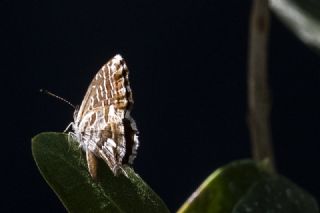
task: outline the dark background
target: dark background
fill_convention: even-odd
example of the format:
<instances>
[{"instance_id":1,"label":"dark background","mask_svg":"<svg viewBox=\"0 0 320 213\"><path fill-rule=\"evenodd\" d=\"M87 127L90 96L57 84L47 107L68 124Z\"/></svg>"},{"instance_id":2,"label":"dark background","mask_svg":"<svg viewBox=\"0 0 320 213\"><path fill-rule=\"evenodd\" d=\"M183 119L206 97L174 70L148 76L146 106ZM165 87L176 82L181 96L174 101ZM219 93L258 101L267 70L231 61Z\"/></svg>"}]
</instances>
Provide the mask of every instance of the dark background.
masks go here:
<instances>
[{"instance_id":1,"label":"dark background","mask_svg":"<svg viewBox=\"0 0 320 213\"><path fill-rule=\"evenodd\" d=\"M171 210L175 211L206 177L215 169L233 160L250 157L249 135L246 123L246 77L248 22L251 1L236 1L232 2L200 0L162 1L143 0L137 1L73 1L10 1L1 1L1 62L2 110L1 121L2 125L1 176L5 178L2 182L3 208L9 211L28 210L35 212L65 212L63 206L40 175L31 156L31 138L42 131L62 131L73 119L73 109L51 97L39 93L39 88L45 88L69 100L75 104L80 104L91 79L102 65L115 54L120 53L126 60L130 71L130 79L135 101L133 115L139 127L141 146L134 167L136 171L163 199ZM270 82L272 93L272 130L278 169L283 174L310 192L319 200L320 196L319 169L320 115L320 63L319 56L302 44L276 17L272 16L269 55Z\"/></svg>"}]
</instances>

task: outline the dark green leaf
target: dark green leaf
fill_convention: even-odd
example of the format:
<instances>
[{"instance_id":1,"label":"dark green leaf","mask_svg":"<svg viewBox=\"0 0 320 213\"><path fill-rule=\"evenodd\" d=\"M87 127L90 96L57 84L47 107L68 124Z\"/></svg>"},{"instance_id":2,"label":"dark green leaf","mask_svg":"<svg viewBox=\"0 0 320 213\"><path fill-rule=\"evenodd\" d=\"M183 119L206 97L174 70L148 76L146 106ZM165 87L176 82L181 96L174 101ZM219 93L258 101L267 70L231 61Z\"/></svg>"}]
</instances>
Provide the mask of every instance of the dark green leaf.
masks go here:
<instances>
[{"instance_id":1,"label":"dark green leaf","mask_svg":"<svg viewBox=\"0 0 320 213\"><path fill-rule=\"evenodd\" d=\"M223 213L227 213L231 212L234 206L247 191L252 184L257 181L262 179L267 175L262 168L258 167L256 163L250 160L243 160L241 161L237 161L218 169L208 177L179 210L178 213Z\"/></svg>"},{"instance_id":2,"label":"dark green leaf","mask_svg":"<svg viewBox=\"0 0 320 213\"><path fill-rule=\"evenodd\" d=\"M303 41L312 47L318 50L319 53L320 47L320 1L314 0L270 0L271 7L276 14L296 35Z\"/></svg>"},{"instance_id":3,"label":"dark green leaf","mask_svg":"<svg viewBox=\"0 0 320 213\"><path fill-rule=\"evenodd\" d=\"M297 213L320 213L316 202L314 198L306 192L287 179L283 177L278 176L264 179L254 184L248 192L240 201L235 207L233 213Z\"/></svg>"},{"instance_id":4,"label":"dark green leaf","mask_svg":"<svg viewBox=\"0 0 320 213\"><path fill-rule=\"evenodd\" d=\"M129 167L124 168L129 178L122 175L115 177L103 161L99 161L98 181L94 181L88 172L85 157L83 153L79 148L77 143L73 142L68 142L67 135L60 133L42 133L32 138L32 150L34 158L41 173L47 182L55 192L69 212L93 212L97 213L102 212L137 212L141 213L148 212L159 213L169 212L166 206L163 202L141 178Z\"/></svg>"}]
</instances>

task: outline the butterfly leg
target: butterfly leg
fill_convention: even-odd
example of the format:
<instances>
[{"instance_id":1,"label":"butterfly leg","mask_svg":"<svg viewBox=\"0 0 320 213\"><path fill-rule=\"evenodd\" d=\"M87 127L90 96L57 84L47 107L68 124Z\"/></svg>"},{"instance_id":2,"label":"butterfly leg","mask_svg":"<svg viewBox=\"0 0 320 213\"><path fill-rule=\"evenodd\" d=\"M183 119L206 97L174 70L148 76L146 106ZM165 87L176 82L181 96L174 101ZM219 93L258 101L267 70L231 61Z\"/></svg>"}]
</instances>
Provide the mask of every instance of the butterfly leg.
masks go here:
<instances>
[{"instance_id":1,"label":"butterfly leg","mask_svg":"<svg viewBox=\"0 0 320 213\"><path fill-rule=\"evenodd\" d=\"M97 174L98 160L97 158L99 150L98 144L100 136L92 128L86 135L85 137L84 135L85 140L84 147L85 145L86 158L89 172L92 178L95 180L97 179Z\"/></svg>"},{"instance_id":2,"label":"butterfly leg","mask_svg":"<svg viewBox=\"0 0 320 213\"><path fill-rule=\"evenodd\" d=\"M74 125L74 122L70 122L72 123L69 123L65 130L63 131L64 133L68 131L69 128L73 125Z\"/></svg>"},{"instance_id":3,"label":"butterfly leg","mask_svg":"<svg viewBox=\"0 0 320 213\"><path fill-rule=\"evenodd\" d=\"M97 179L97 158L94 154L94 153L89 150L87 150L86 155L87 164L88 166L88 170L92 178L95 180Z\"/></svg>"}]
</instances>

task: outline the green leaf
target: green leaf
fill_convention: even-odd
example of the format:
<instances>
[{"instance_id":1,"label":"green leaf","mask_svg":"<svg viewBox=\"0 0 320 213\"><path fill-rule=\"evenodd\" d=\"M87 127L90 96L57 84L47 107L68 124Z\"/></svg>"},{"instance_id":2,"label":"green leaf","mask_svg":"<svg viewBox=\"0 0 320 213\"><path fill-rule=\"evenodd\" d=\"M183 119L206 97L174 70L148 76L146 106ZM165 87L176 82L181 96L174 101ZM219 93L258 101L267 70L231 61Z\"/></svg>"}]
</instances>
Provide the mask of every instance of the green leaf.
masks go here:
<instances>
[{"instance_id":1,"label":"green leaf","mask_svg":"<svg viewBox=\"0 0 320 213\"><path fill-rule=\"evenodd\" d=\"M263 179L255 184L254 184L248 192L240 201L235 207L233 213L297 213L319 213L317 203L313 197L293 183L287 179L280 176Z\"/></svg>"},{"instance_id":2,"label":"green leaf","mask_svg":"<svg viewBox=\"0 0 320 213\"><path fill-rule=\"evenodd\" d=\"M115 177L105 163L100 160L98 166L98 181L94 181L88 172L87 166L84 154L79 148L76 142L68 141L68 135L60 133L42 133L32 138L32 152L37 165L41 173L47 182L57 195L69 212L93 212L97 213L102 212L155 212L169 212L166 206L156 193L129 167L124 168L129 178L122 175Z\"/></svg>"},{"instance_id":3,"label":"green leaf","mask_svg":"<svg viewBox=\"0 0 320 213\"><path fill-rule=\"evenodd\" d=\"M319 209L316 200L309 194L284 177L271 173L267 173L268 167L265 162L257 163L251 160L243 160L233 162L223 167L218 169L206 179L178 211L178 213L239 213L319 213Z\"/></svg>"},{"instance_id":4,"label":"green leaf","mask_svg":"<svg viewBox=\"0 0 320 213\"><path fill-rule=\"evenodd\" d=\"M314 0L270 0L271 7L278 17L303 41L310 46L319 51L320 47L320 1Z\"/></svg>"},{"instance_id":5,"label":"green leaf","mask_svg":"<svg viewBox=\"0 0 320 213\"><path fill-rule=\"evenodd\" d=\"M267 173L264 171L263 166L259 167L256 163L250 160L241 160L228 164L228 165L218 169L207 178L200 186L183 205L178 211L178 213L199 213L197 212L206 213L227 213L231 212L234 206L247 191L250 186L255 182L267 176Z\"/></svg>"}]
</instances>

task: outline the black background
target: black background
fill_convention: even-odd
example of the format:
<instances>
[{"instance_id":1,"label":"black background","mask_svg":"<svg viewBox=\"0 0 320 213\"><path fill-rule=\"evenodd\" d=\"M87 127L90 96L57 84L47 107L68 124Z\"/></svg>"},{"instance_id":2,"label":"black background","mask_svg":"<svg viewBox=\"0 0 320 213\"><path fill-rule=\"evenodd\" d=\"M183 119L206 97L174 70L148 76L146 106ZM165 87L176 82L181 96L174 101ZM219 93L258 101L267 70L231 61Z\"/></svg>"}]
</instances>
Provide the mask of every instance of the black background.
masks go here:
<instances>
[{"instance_id":1,"label":"black background","mask_svg":"<svg viewBox=\"0 0 320 213\"><path fill-rule=\"evenodd\" d=\"M31 137L43 131L62 131L72 121L73 109L57 100L39 93L39 88L45 88L69 100L75 104L80 104L91 79L99 68L116 53L120 53L126 60L130 71L130 79L134 94L135 104L132 114L139 126L141 146L134 167L136 171L163 199L171 210L175 211L206 177L216 168L237 159L250 157L250 146L246 118L246 76L248 21L251 1L154 1L150 0L130 1L42 1L38 0L24 1L8 1L1 1L1 68L2 104L1 176L5 178L2 182L3 208L9 211L28 210L35 212L65 212L64 208L40 175L31 156ZM312 193L318 200L320 196L319 174L318 170L320 133L319 129L320 113L319 91L320 87L320 57L303 44L272 15L269 55L270 84L272 95L272 130L278 171Z\"/></svg>"}]
</instances>

